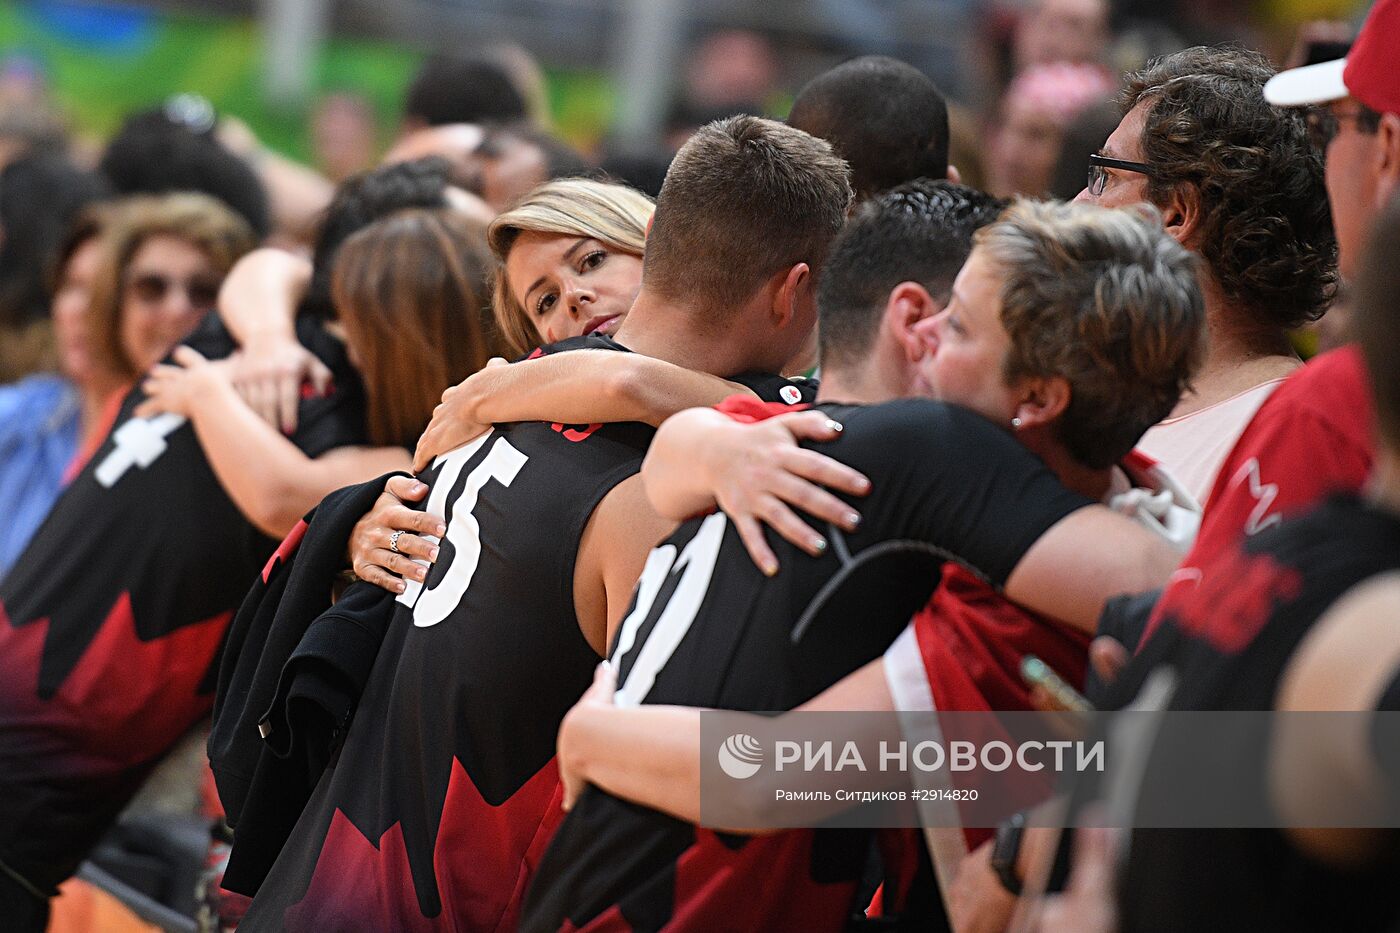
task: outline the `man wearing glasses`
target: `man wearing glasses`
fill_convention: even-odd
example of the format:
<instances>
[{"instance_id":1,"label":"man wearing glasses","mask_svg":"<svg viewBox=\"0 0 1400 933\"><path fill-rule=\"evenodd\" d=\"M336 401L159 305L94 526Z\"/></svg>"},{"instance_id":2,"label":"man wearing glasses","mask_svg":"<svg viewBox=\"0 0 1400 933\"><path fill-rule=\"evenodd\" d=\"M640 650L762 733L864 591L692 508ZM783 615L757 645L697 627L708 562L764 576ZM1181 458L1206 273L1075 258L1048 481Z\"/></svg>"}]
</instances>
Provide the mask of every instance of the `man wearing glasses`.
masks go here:
<instances>
[{"instance_id":1,"label":"man wearing glasses","mask_svg":"<svg viewBox=\"0 0 1400 933\"><path fill-rule=\"evenodd\" d=\"M1155 609L1149 630L1193 591L1241 535L1254 535L1335 492L1360 490L1370 474L1375 452L1371 426L1371 406L1361 354L1354 344L1317 357L1294 376L1261 408L1222 467L1196 543ZM1343 281L1353 280L1361 264L1365 241L1381 209L1400 192L1400 70L1400 0L1378 0L1347 58L1283 72L1265 85L1264 96L1273 106L1303 109L1326 164L1326 181L1339 248L1339 266Z\"/></svg>"},{"instance_id":2,"label":"man wearing glasses","mask_svg":"<svg viewBox=\"0 0 1400 933\"><path fill-rule=\"evenodd\" d=\"M1201 503L1206 503L1221 463L1264 400L1299 365L1286 331L1320 317L1333 296L1335 248L1320 163L1313 151L1302 115L1269 107L1260 93L1273 72L1262 55L1238 49L1192 48L1167 57L1130 77L1123 97L1125 116L1100 151L1090 157L1088 183L1077 199L1111 207L1149 202L1162 212L1167 231L1201 258L1201 285L1207 301L1210 354L1194 386L1171 416L1144 436L1140 448L1163 463Z\"/></svg>"},{"instance_id":3,"label":"man wearing glasses","mask_svg":"<svg viewBox=\"0 0 1400 933\"><path fill-rule=\"evenodd\" d=\"M1302 114L1270 107L1262 91L1274 72L1261 55L1243 50L1200 47L1169 55L1129 78L1122 98L1126 115L1098 153L1091 155L1087 184L1076 200L1114 207L1151 203L1159 209L1168 232L1200 257L1199 275L1206 304L1209 344L1207 361L1173 415L1146 434L1138 446L1156 457L1207 506L1206 522L1213 506L1211 488L1220 465L1263 402L1300 363L1287 340L1288 329L1321 316L1334 293L1336 244L1332 233L1321 162L1314 152ZM980 929L1004 929L1016 902L1009 888L1018 887L1053 833L1002 830L996 840L973 853L955 881L953 899L966 906L963 922Z\"/></svg>"}]
</instances>

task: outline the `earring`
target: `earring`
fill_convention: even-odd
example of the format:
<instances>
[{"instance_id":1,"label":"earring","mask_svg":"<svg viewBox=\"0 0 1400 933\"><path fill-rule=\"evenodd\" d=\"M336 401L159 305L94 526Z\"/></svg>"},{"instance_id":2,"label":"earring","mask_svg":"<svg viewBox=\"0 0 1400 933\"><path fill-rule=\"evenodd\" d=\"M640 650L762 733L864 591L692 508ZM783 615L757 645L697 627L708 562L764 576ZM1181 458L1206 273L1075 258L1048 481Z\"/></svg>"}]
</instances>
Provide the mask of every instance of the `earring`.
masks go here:
<instances>
[{"instance_id":1,"label":"earring","mask_svg":"<svg viewBox=\"0 0 1400 933\"><path fill-rule=\"evenodd\" d=\"M1019 417L1013 417L1011 422L1011 426L1015 429L1021 429L1023 422Z\"/></svg>"}]
</instances>

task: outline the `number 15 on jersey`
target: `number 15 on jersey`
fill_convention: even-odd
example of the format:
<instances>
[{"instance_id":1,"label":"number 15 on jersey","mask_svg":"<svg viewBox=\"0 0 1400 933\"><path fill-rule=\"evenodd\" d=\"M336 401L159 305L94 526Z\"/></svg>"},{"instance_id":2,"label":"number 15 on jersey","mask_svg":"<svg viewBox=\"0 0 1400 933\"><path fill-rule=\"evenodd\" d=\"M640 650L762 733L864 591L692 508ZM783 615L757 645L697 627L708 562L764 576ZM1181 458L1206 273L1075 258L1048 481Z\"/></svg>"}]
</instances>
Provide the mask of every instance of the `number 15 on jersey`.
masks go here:
<instances>
[{"instance_id":1,"label":"number 15 on jersey","mask_svg":"<svg viewBox=\"0 0 1400 933\"><path fill-rule=\"evenodd\" d=\"M432 589L414 580L407 580L405 590L396 600L411 609L415 627L428 627L440 623L455 610L469 586L479 563L481 551L480 527L473 514L483 487L492 479L506 487L510 486L528 458L505 439L490 431L479 438L438 458L434 465L443 464L426 503L426 511L444 519L448 527L446 536L454 550L450 565ZM458 495L450 504L448 500L466 464L488 443L491 448L468 475Z\"/></svg>"}]
</instances>

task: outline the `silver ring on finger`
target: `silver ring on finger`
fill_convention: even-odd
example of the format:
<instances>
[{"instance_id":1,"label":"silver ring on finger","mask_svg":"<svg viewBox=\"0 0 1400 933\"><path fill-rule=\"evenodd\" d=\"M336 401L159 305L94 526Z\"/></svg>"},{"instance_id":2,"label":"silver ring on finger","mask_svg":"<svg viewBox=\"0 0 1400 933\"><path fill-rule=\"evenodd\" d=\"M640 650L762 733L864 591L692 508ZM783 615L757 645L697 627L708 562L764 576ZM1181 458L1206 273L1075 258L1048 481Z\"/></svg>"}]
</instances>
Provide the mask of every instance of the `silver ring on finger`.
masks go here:
<instances>
[{"instance_id":1,"label":"silver ring on finger","mask_svg":"<svg viewBox=\"0 0 1400 933\"><path fill-rule=\"evenodd\" d=\"M394 530L389 537L389 550L396 554L400 553L398 542L400 538L404 533L402 530Z\"/></svg>"}]
</instances>

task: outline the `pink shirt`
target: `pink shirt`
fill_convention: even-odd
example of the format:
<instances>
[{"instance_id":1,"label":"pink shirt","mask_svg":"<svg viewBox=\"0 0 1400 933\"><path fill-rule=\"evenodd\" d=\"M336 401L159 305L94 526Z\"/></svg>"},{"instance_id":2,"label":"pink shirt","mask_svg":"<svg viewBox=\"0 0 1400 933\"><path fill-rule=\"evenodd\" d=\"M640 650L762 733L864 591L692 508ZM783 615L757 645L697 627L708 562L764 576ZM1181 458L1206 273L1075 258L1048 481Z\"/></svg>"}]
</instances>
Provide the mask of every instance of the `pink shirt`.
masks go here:
<instances>
[{"instance_id":1,"label":"pink shirt","mask_svg":"<svg viewBox=\"0 0 1400 933\"><path fill-rule=\"evenodd\" d=\"M1267 381L1229 398L1186 415L1166 419L1148 430L1136 447L1164 466L1175 479L1202 505L1208 505L1208 498L1221 465L1262 404L1284 381L1283 377Z\"/></svg>"}]
</instances>

